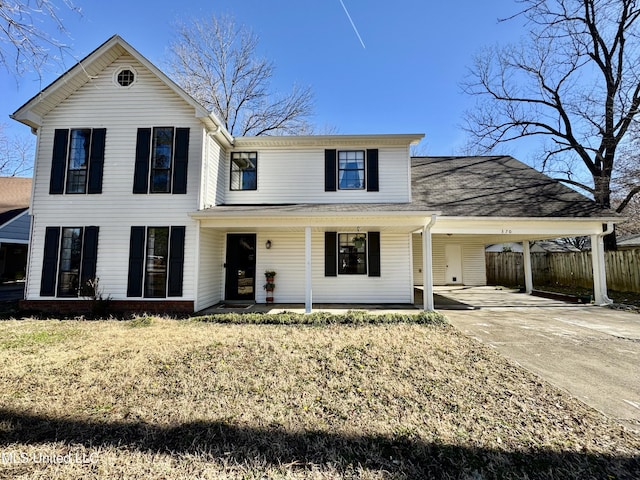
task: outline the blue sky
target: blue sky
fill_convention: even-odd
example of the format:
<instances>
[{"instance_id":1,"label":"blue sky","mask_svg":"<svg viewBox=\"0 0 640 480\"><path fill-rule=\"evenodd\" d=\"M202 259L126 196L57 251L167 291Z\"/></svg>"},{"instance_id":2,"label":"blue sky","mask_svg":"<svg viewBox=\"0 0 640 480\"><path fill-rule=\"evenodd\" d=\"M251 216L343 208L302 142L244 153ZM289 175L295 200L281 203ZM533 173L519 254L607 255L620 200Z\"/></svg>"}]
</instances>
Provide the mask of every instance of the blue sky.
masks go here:
<instances>
[{"instance_id":1,"label":"blue sky","mask_svg":"<svg viewBox=\"0 0 640 480\"><path fill-rule=\"evenodd\" d=\"M499 23L498 18L514 13L518 5L512 1L484 0L459 0L455 2L420 0L343 0L366 47L362 46L339 0L243 0L192 0L180 2L161 0L151 2L74 0L84 13L80 16L61 7L60 12L71 35L67 40L77 60L81 59L115 33L119 34L152 62L163 69L168 44L173 37L172 24L177 20L223 13L234 15L236 22L251 28L260 38L260 54L275 62L274 89L288 91L294 83L311 86L315 96L315 117L311 120L320 127L331 126L341 134L364 133L425 133L426 137L422 151L429 155L462 154L466 136L460 127L464 110L472 107L475 100L462 94L460 86L474 55L484 45L517 41L521 33L518 22ZM28 133L28 129L9 119L8 115L39 91L41 84L35 76L17 79L2 72L0 76L0 122L9 125L13 131ZM505 151L529 162L532 152L514 144ZM60 74L62 70L46 74L41 85L46 86ZM66 66L71 67L74 59L67 59Z\"/></svg>"}]
</instances>

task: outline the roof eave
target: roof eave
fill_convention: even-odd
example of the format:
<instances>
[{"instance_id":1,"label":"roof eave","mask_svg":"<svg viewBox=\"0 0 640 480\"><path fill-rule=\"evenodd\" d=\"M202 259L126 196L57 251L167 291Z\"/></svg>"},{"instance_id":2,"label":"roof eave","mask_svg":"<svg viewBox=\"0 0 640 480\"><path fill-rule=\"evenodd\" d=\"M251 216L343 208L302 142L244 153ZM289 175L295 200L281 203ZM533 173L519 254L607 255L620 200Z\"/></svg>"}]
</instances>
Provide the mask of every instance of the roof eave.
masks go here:
<instances>
[{"instance_id":1,"label":"roof eave","mask_svg":"<svg viewBox=\"0 0 640 480\"><path fill-rule=\"evenodd\" d=\"M263 148L287 146L315 146L330 145L335 146L359 144L396 145L414 145L418 143L423 139L425 135L421 133L416 133L412 134L369 134L335 135L267 136L247 137L236 137L235 145L240 148Z\"/></svg>"},{"instance_id":2,"label":"roof eave","mask_svg":"<svg viewBox=\"0 0 640 480\"><path fill-rule=\"evenodd\" d=\"M414 217L419 218L431 217L433 215L439 215L440 211L404 211L400 210L371 212L355 211L342 212L328 211L317 211L313 212L295 211L280 212L276 211L264 212L254 211L241 211L239 208L238 211L214 211L214 208L209 210L201 210L189 213L190 217L196 219L221 218L239 217L248 218L252 217L261 218L268 216L283 218L312 217L325 217L329 216L334 217L350 218L363 217L373 217L378 218L392 216Z\"/></svg>"}]
</instances>

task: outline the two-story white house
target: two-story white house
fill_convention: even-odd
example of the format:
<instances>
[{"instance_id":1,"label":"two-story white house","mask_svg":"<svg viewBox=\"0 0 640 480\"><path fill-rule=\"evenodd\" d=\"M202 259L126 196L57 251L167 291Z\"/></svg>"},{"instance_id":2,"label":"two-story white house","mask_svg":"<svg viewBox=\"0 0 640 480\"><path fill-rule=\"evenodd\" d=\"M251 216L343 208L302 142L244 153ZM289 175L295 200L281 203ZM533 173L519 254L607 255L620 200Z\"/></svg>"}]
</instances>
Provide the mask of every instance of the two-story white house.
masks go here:
<instances>
[{"instance_id":1,"label":"two-story white house","mask_svg":"<svg viewBox=\"0 0 640 480\"><path fill-rule=\"evenodd\" d=\"M98 277L104 293L112 298L115 309L195 312L223 301L265 302L264 270L277 271L275 298L277 303L304 303L308 312L314 303L413 303L415 286L424 287L424 308L433 308L432 288L434 284L485 284L484 245L506 241L524 241L573 235L591 235L595 248L596 300L606 302L602 249L603 224L618 220L612 213L598 210L589 200L509 157L468 157L410 158L410 146L420 141L422 134L255 137L232 137L218 120L119 36L114 36L17 110L11 117L31 127L38 139L31 210L32 226L25 305L34 308L56 310L77 308L84 299L86 280Z\"/></svg>"}]
</instances>

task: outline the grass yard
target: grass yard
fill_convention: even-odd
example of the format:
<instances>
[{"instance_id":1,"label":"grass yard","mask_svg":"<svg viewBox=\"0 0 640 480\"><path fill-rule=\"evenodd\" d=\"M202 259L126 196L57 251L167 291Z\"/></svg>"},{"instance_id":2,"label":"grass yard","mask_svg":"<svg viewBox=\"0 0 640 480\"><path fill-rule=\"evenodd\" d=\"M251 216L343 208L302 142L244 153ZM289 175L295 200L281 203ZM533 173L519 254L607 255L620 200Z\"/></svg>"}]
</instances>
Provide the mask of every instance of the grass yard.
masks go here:
<instances>
[{"instance_id":1,"label":"grass yard","mask_svg":"<svg viewBox=\"0 0 640 480\"><path fill-rule=\"evenodd\" d=\"M640 437L542 381L446 324L429 325L401 322L383 324L273 325L221 324L199 321L140 317L131 321L9 320L0 323L0 478L25 479L126 478L165 479L179 478L314 479L340 478L387 479L640 479Z\"/></svg>"}]
</instances>

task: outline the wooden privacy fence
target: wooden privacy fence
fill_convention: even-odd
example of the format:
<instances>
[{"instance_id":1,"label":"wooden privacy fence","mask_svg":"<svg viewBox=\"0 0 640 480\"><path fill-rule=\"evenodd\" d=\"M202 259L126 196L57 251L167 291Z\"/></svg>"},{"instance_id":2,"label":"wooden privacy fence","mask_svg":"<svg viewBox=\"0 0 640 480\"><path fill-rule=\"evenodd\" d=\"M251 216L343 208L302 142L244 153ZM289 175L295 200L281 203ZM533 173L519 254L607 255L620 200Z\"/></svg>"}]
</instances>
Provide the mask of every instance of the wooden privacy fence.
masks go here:
<instances>
[{"instance_id":1,"label":"wooden privacy fence","mask_svg":"<svg viewBox=\"0 0 640 480\"><path fill-rule=\"evenodd\" d=\"M557 253L532 253L531 258L534 287L552 284L593 288L593 280L591 252L577 252ZM605 252L607 283L608 288L612 290L640 293L640 249ZM518 252L486 252L487 284L514 286L524 286L523 254Z\"/></svg>"}]
</instances>

